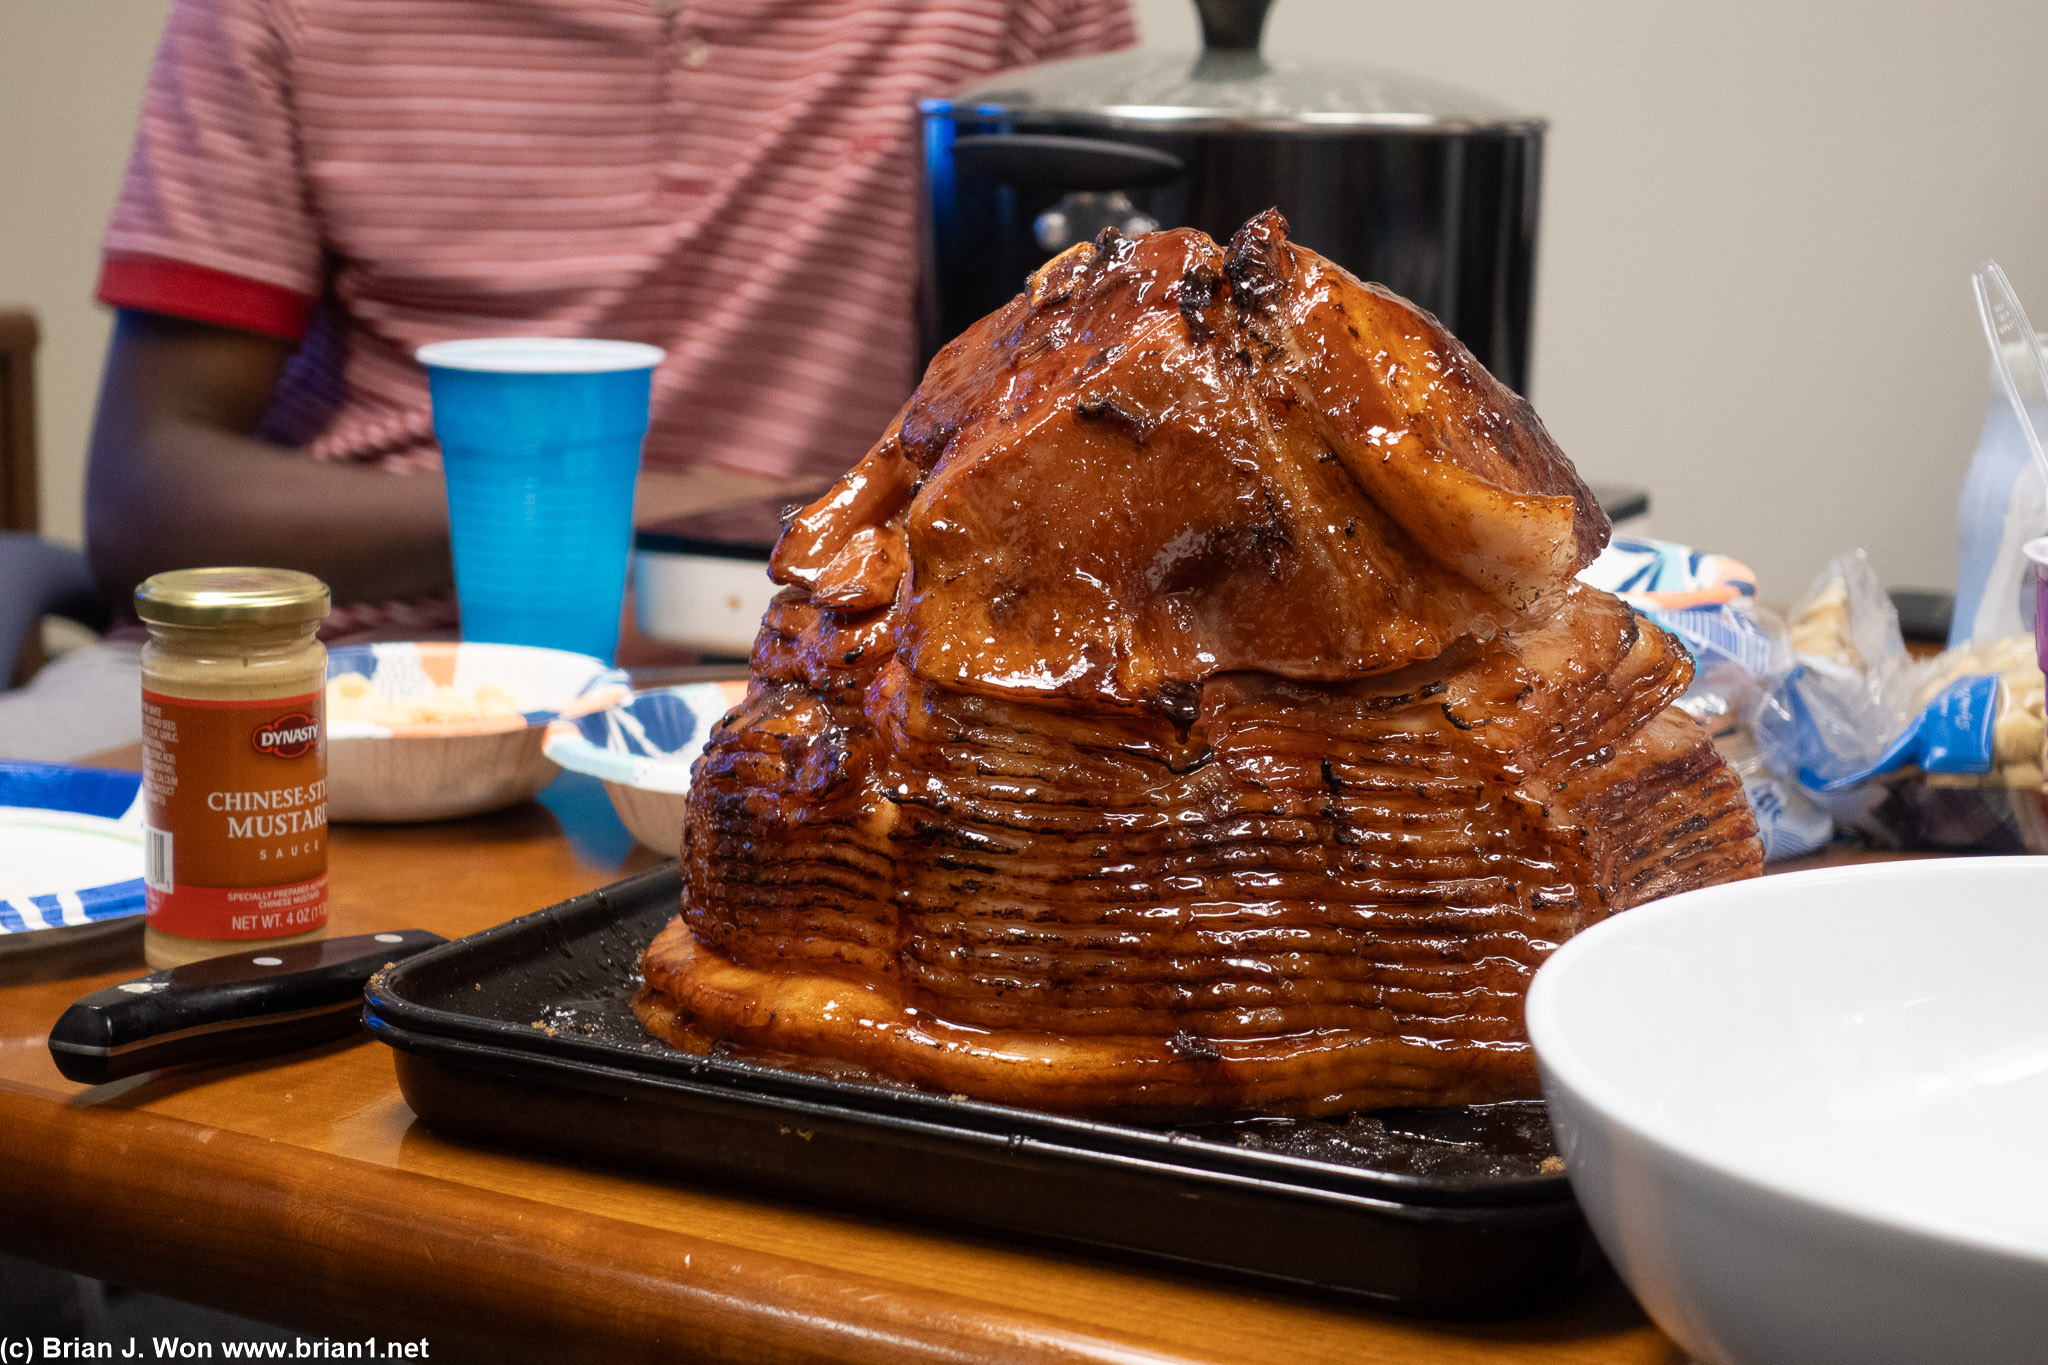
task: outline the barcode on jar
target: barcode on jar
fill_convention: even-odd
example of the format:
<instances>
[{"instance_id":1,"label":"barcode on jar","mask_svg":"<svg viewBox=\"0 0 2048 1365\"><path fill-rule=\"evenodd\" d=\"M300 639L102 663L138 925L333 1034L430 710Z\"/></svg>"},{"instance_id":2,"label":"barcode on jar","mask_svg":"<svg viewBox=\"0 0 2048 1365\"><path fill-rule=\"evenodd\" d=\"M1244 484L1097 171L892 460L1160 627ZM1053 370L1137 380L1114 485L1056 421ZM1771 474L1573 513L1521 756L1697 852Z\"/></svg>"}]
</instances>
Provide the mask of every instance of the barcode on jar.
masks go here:
<instances>
[{"instance_id":1,"label":"barcode on jar","mask_svg":"<svg viewBox=\"0 0 2048 1365\"><path fill-rule=\"evenodd\" d=\"M171 893L174 888L173 836L170 831L144 826L144 880L147 888L162 893Z\"/></svg>"}]
</instances>

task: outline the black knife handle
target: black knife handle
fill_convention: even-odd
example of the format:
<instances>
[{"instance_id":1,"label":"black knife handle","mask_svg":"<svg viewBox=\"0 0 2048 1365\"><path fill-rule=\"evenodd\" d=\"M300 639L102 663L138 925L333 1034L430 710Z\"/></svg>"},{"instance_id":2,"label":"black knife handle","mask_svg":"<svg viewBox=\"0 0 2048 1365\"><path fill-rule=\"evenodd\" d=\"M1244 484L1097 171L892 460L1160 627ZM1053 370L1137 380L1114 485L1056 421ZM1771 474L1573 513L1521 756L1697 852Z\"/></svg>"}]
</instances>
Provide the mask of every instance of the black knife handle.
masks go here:
<instances>
[{"instance_id":1,"label":"black knife handle","mask_svg":"<svg viewBox=\"0 0 2048 1365\"><path fill-rule=\"evenodd\" d=\"M359 1028L363 990L368 978L384 966L445 942L441 936L418 929L317 941L225 955L155 973L89 994L70 1006L50 1032L49 1047L59 1071L69 1079L92 1085L171 1065L224 1063L289 1051L345 1036Z\"/></svg>"}]
</instances>

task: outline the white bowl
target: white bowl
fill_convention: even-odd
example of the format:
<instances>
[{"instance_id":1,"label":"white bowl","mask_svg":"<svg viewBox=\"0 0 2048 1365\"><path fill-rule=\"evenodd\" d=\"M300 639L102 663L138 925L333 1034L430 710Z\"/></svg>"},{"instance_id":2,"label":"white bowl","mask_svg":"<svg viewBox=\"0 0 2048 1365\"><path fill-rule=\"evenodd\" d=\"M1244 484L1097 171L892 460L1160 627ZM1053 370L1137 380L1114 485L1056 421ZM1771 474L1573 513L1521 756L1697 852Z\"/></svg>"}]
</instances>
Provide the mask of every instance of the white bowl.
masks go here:
<instances>
[{"instance_id":1,"label":"white bowl","mask_svg":"<svg viewBox=\"0 0 2048 1365\"><path fill-rule=\"evenodd\" d=\"M484 719L378 724L328 719L328 818L333 821L396 823L458 818L502 809L537 795L559 771L543 752L546 726L564 712L601 707L627 692L624 675L591 656L537 647L469 642L393 642L337 648L329 653L329 679L353 672L370 678L377 696L397 701L429 695L444 685L467 697L487 683L508 692L522 714Z\"/></svg>"},{"instance_id":2,"label":"white bowl","mask_svg":"<svg viewBox=\"0 0 2048 1365\"><path fill-rule=\"evenodd\" d=\"M1555 1129L1573 1186L1604 1249L1654 1320L1698 1360L1714 1365L1878 1365L1918 1361L1994 1365L2048 1360L2048 857L1878 863L1777 876L1685 893L1617 916L1565 944L1536 975L1527 1016Z\"/></svg>"},{"instance_id":3,"label":"white bowl","mask_svg":"<svg viewBox=\"0 0 2048 1365\"><path fill-rule=\"evenodd\" d=\"M648 533L640 534L633 561L637 625L651 639L716 655L743 657L749 656L762 619L779 588L768 576L766 547L756 554L735 550L669 548Z\"/></svg>"},{"instance_id":4,"label":"white bowl","mask_svg":"<svg viewBox=\"0 0 2048 1365\"><path fill-rule=\"evenodd\" d=\"M767 575L773 548L784 532L783 513L824 493L818 491L759 497L640 527L635 531L634 586L638 627L650 639L692 648L710 654L745 658L750 654L763 617L780 588Z\"/></svg>"},{"instance_id":5,"label":"white bowl","mask_svg":"<svg viewBox=\"0 0 2048 1365\"><path fill-rule=\"evenodd\" d=\"M548 757L565 769L599 778L626 828L641 843L670 857L680 853L683 814L692 766L716 722L746 694L745 682L692 683L637 691L605 708L551 723L544 748Z\"/></svg>"}]
</instances>

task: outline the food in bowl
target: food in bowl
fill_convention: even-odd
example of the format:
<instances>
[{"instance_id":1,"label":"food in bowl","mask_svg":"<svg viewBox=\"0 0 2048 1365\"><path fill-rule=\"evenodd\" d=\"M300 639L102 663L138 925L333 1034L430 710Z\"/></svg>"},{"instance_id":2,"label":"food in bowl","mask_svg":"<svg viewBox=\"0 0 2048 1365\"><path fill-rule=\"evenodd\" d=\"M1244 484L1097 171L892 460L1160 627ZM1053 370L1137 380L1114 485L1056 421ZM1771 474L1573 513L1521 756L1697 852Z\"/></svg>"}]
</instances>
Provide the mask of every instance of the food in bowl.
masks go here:
<instances>
[{"instance_id":1,"label":"food in bowl","mask_svg":"<svg viewBox=\"0 0 2048 1365\"><path fill-rule=\"evenodd\" d=\"M393 728L457 722L490 721L512 722L502 728L524 728L527 722L511 692L494 683L484 683L464 693L447 684L437 685L430 694L388 698L377 693L370 679L361 673L350 672L329 679L326 690L328 724L357 724Z\"/></svg>"},{"instance_id":2,"label":"food in bowl","mask_svg":"<svg viewBox=\"0 0 2048 1365\"><path fill-rule=\"evenodd\" d=\"M1668 892L1756 874L1762 857L1740 784L1676 700L1692 676L1685 650L1614 597L1573 581L1607 539L1607 519L1530 409L1425 313L1293 244L1270 212L1222 247L1195 230L1096 239L1047 263L1020 297L942 350L895 424L837 487L795 517L771 561L781 591L761 624L747 697L710 735L685 802L682 913L644 953L638 1017L668 1042L1064 1112L1158 1119L1219 1111L1303 1115L1533 1097L1539 1087L1521 1022L1527 980L1558 943L1609 914Z\"/></svg>"},{"instance_id":3,"label":"food in bowl","mask_svg":"<svg viewBox=\"0 0 2048 1365\"><path fill-rule=\"evenodd\" d=\"M559 771L543 752L545 726L555 717L604 707L627 691L623 675L592 656L536 647L475 642L389 642L330 650L328 698L342 698L342 707L328 714L328 813L330 820L387 823L450 819L503 809L537 795Z\"/></svg>"}]
</instances>

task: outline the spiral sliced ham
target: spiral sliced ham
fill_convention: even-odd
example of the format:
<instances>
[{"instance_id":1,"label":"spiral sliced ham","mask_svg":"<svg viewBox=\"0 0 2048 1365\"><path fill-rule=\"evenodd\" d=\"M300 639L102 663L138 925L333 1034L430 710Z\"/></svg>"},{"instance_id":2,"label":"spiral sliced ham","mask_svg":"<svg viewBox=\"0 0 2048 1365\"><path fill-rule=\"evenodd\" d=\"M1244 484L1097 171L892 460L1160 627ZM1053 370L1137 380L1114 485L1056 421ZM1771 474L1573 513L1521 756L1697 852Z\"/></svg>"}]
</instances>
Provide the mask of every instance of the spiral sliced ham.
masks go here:
<instances>
[{"instance_id":1,"label":"spiral sliced ham","mask_svg":"<svg viewBox=\"0 0 2048 1365\"><path fill-rule=\"evenodd\" d=\"M1223 1112L1313 1115L1535 1095L1521 1008L1531 974L1556 945L1602 917L1664 893L1757 873L1761 854L1739 783L1674 701L1692 676L1684 650L1623 604L1574 580L1606 541L1606 519L1533 413L1425 313L1287 240L1284 221L1266 213L1222 247L1194 230L1097 239L1048 263L1018 298L946 347L878 446L786 530L771 567L785 587L762 623L747 699L717 726L695 771L685 821L683 913L647 950L636 1009L652 1032L678 1046L1068 1112L1145 1118Z\"/></svg>"}]
</instances>

